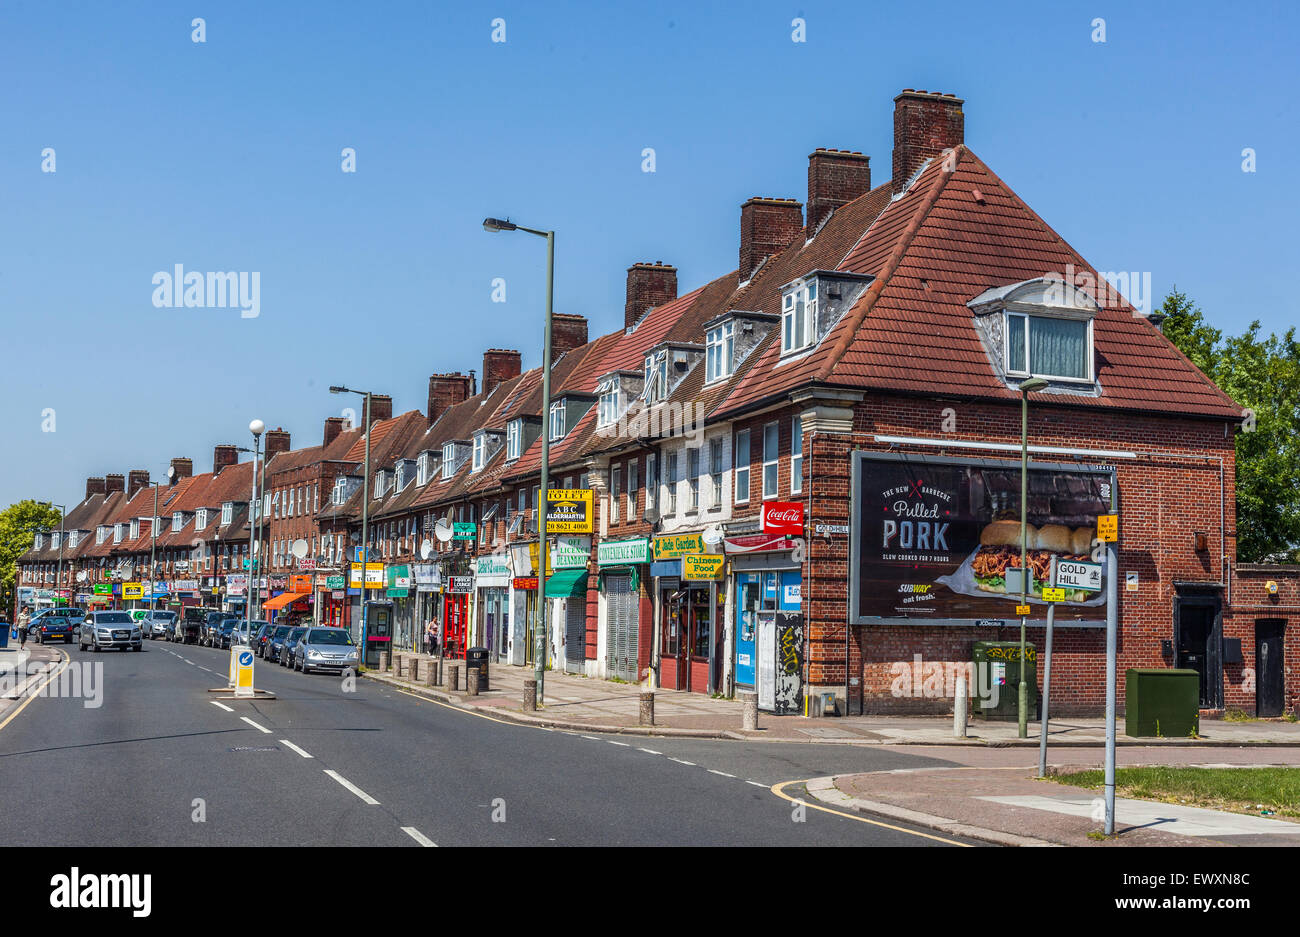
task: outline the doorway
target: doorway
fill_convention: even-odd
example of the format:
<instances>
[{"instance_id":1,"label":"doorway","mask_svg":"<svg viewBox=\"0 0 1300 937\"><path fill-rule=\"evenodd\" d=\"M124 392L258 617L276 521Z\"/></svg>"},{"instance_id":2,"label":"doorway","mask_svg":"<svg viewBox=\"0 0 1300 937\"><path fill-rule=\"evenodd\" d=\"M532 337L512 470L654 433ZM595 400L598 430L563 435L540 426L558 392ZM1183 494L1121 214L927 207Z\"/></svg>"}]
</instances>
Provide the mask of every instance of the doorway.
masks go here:
<instances>
[{"instance_id":1,"label":"doorway","mask_svg":"<svg viewBox=\"0 0 1300 937\"><path fill-rule=\"evenodd\" d=\"M1255 627L1256 704L1258 717L1272 717L1281 716L1285 709L1284 670L1284 634L1285 622L1281 620L1256 620Z\"/></svg>"},{"instance_id":2,"label":"doorway","mask_svg":"<svg viewBox=\"0 0 1300 937\"><path fill-rule=\"evenodd\" d=\"M460 593L458 594L445 594L444 599L443 632L441 646L444 657L465 659L468 619L468 594Z\"/></svg>"},{"instance_id":3,"label":"doorway","mask_svg":"<svg viewBox=\"0 0 1300 937\"><path fill-rule=\"evenodd\" d=\"M1217 592L1185 591L1181 587L1175 599L1177 668L1197 671L1199 679L1199 698L1201 709L1223 709L1222 646L1220 603Z\"/></svg>"}]
</instances>

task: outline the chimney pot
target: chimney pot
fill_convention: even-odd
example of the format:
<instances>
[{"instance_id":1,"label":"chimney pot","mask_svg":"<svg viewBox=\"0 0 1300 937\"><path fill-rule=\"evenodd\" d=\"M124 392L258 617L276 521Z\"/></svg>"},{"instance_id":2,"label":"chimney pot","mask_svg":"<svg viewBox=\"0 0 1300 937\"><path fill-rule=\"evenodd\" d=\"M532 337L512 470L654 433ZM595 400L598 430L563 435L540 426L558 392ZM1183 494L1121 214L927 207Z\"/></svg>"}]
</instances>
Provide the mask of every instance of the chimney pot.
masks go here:
<instances>
[{"instance_id":1,"label":"chimney pot","mask_svg":"<svg viewBox=\"0 0 1300 937\"><path fill-rule=\"evenodd\" d=\"M222 444L214 447L213 468L213 473L218 474L227 466L235 464L238 460L238 454L237 447L231 444Z\"/></svg>"},{"instance_id":2,"label":"chimney pot","mask_svg":"<svg viewBox=\"0 0 1300 937\"><path fill-rule=\"evenodd\" d=\"M625 312L625 329L629 329L636 325L650 309L675 300L678 294L677 269L660 261L652 263L636 263L627 269Z\"/></svg>"},{"instance_id":3,"label":"chimney pot","mask_svg":"<svg viewBox=\"0 0 1300 937\"><path fill-rule=\"evenodd\" d=\"M755 196L741 205L741 237L738 274L740 282L748 281L764 259L790 246L804 231L802 204L795 199L765 198Z\"/></svg>"}]
</instances>

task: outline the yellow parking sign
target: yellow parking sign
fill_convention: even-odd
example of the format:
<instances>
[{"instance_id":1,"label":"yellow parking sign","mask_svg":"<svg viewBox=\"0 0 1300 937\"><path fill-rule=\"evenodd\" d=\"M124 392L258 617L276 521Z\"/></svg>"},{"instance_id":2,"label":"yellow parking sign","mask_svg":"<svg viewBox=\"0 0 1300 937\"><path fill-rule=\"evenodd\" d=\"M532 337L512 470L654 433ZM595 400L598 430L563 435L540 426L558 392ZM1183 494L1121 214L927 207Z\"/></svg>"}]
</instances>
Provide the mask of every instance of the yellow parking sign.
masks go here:
<instances>
[{"instance_id":1,"label":"yellow parking sign","mask_svg":"<svg viewBox=\"0 0 1300 937\"><path fill-rule=\"evenodd\" d=\"M1097 516L1097 539L1101 542L1117 542L1118 536L1118 514L1108 514Z\"/></svg>"},{"instance_id":2,"label":"yellow parking sign","mask_svg":"<svg viewBox=\"0 0 1300 937\"><path fill-rule=\"evenodd\" d=\"M1027 616L1031 614L1031 606L1027 605L1017 605L1015 614L1018 616Z\"/></svg>"}]
</instances>

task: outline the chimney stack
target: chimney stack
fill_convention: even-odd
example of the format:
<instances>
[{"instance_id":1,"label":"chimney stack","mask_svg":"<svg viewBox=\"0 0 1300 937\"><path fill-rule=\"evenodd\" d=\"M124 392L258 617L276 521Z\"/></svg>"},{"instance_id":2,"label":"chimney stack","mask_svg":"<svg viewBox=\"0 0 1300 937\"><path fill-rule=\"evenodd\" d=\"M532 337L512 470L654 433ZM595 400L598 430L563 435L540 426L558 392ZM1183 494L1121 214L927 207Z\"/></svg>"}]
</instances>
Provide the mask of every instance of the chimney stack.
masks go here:
<instances>
[{"instance_id":1,"label":"chimney stack","mask_svg":"<svg viewBox=\"0 0 1300 937\"><path fill-rule=\"evenodd\" d=\"M192 459L185 457L172 458L170 464L173 470L170 483L173 484L193 475L193 464Z\"/></svg>"},{"instance_id":2,"label":"chimney stack","mask_svg":"<svg viewBox=\"0 0 1300 937\"><path fill-rule=\"evenodd\" d=\"M949 94L904 89L895 99L894 126L894 144L892 158L892 188L895 193L900 192L911 177L925 161L964 142L964 116L962 110L963 100Z\"/></svg>"},{"instance_id":3,"label":"chimney stack","mask_svg":"<svg viewBox=\"0 0 1300 937\"><path fill-rule=\"evenodd\" d=\"M483 355L483 393L486 397L500 384L521 374L521 354L518 350L496 349L489 349Z\"/></svg>"},{"instance_id":4,"label":"chimney stack","mask_svg":"<svg viewBox=\"0 0 1300 937\"><path fill-rule=\"evenodd\" d=\"M745 202L741 209L741 238L738 275L741 283L748 281L764 259L783 250L804 233L802 203L792 199L766 198L754 197Z\"/></svg>"},{"instance_id":5,"label":"chimney stack","mask_svg":"<svg viewBox=\"0 0 1300 937\"><path fill-rule=\"evenodd\" d=\"M213 473L218 474L225 468L238 462L238 455L237 446L230 444L223 444L214 447L213 466Z\"/></svg>"},{"instance_id":6,"label":"chimney stack","mask_svg":"<svg viewBox=\"0 0 1300 937\"><path fill-rule=\"evenodd\" d=\"M583 315L554 313L552 319L552 364L567 352L587 344L588 326L587 320Z\"/></svg>"},{"instance_id":7,"label":"chimney stack","mask_svg":"<svg viewBox=\"0 0 1300 937\"><path fill-rule=\"evenodd\" d=\"M125 488L125 476L120 474L107 474L105 477L105 494L110 495L116 493L123 492Z\"/></svg>"},{"instance_id":8,"label":"chimney stack","mask_svg":"<svg viewBox=\"0 0 1300 937\"><path fill-rule=\"evenodd\" d=\"M329 446L342 432L347 421L342 417L330 417L325 419L323 437L323 446Z\"/></svg>"},{"instance_id":9,"label":"chimney stack","mask_svg":"<svg viewBox=\"0 0 1300 937\"><path fill-rule=\"evenodd\" d=\"M832 211L871 191L869 157L859 152L844 150L819 148L809 155L806 236L811 238L819 226Z\"/></svg>"},{"instance_id":10,"label":"chimney stack","mask_svg":"<svg viewBox=\"0 0 1300 937\"><path fill-rule=\"evenodd\" d=\"M392 398L390 395L372 394L371 399L370 416L372 424L379 421L386 421L392 419Z\"/></svg>"},{"instance_id":11,"label":"chimney stack","mask_svg":"<svg viewBox=\"0 0 1300 937\"><path fill-rule=\"evenodd\" d=\"M657 261L652 263L637 263L627 269L625 313L625 329L630 329L652 308L660 306L677 298L677 272L676 267Z\"/></svg>"},{"instance_id":12,"label":"chimney stack","mask_svg":"<svg viewBox=\"0 0 1300 937\"><path fill-rule=\"evenodd\" d=\"M130 470L127 479L127 497L129 501L132 498L143 488L150 484L150 479L148 470Z\"/></svg>"},{"instance_id":13,"label":"chimney stack","mask_svg":"<svg viewBox=\"0 0 1300 937\"><path fill-rule=\"evenodd\" d=\"M265 431L263 450L265 458L269 461L273 456L279 453L289 451L291 447L291 434L285 431L280 426L273 430Z\"/></svg>"},{"instance_id":14,"label":"chimney stack","mask_svg":"<svg viewBox=\"0 0 1300 937\"><path fill-rule=\"evenodd\" d=\"M104 477L92 477L86 479L86 500L95 495L106 495L106 485Z\"/></svg>"},{"instance_id":15,"label":"chimney stack","mask_svg":"<svg viewBox=\"0 0 1300 937\"><path fill-rule=\"evenodd\" d=\"M427 411L427 421L430 426L449 408L466 400L470 395L470 378L460 372L430 375L429 381Z\"/></svg>"}]
</instances>

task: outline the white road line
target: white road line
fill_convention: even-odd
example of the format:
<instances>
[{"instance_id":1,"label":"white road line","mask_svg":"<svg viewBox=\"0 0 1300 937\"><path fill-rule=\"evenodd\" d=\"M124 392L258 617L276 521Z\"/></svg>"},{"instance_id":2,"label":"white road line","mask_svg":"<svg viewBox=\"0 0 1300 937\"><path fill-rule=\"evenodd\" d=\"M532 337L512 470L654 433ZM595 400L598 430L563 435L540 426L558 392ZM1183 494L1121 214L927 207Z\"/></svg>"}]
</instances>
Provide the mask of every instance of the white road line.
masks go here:
<instances>
[{"instance_id":1,"label":"white road line","mask_svg":"<svg viewBox=\"0 0 1300 937\"><path fill-rule=\"evenodd\" d=\"M213 705L227 712L233 712L233 709L219 702L214 700L209 700Z\"/></svg>"},{"instance_id":2,"label":"white road line","mask_svg":"<svg viewBox=\"0 0 1300 937\"><path fill-rule=\"evenodd\" d=\"M579 737L586 739L599 741L600 739L596 737L587 735L582 735Z\"/></svg>"},{"instance_id":3,"label":"white road line","mask_svg":"<svg viewBox=\"0 0 1300 937\"><path fill-rule=\"evenodd\" d=\"M754 781L750 780L746 780L746 783L766 789L769 789L769 785Z\"/></svg>"},{"instance_id":4,"label":"white road line","mask_svg":"<svg viewBox=\"0 0 1300 937\"><path fill-rule=\"evenodd\" d=\"M647 753L654 755L661 755L662 752L657 751L646 748L638 748L638 750Z\"/></svg>"},{"instance_id":5,"label":"white road line","mask_svg":"<svg viewBox=\"0 0 1300 937\"><path fill-rule=\"evenodd\" d=\"M280 739L279 742L291 749L303 757L309 759L314 757L312 755L288 740L286 739Z\"/></svg>"},{"instance_id":6,"label":"white road line","mask_svg":"<svg viewBox=\"0 0 1300 937\"><path fill-rule=\"evenodd\" d=\"M194 662L187 659L184 659L186 663L192 666L196 666Z\"/></svg>"},{"instance_id":7,"label":"white road line","mask_svg":"<svg viewBox=\"0 0 1300 937\"><path fill-rule=\"evenodd\" d=\"M198 669L211 673L215 672L208 668L201 666Z\"/></svg>"},{"instance_id":8,"label":"white road line","mask_svg":"<svg viewBox=\"0 0 1300 937\"><path fill-rule=\"evenodd\" d=\"M612 740L605 740L610 744L623 747L631 747L630 744Z\"/></svg>"},{"instance_id":9,"label":"white road line","mask_svg":"<svg viewBox=\"0 0 1300 937\"><path fill-rule=\"evenodd\" d=\"M262 726L245 716L240 716L241 720L247 723L265 734L271 734L272 731Z\"/></svg>"},{"instance_id":10,"label":"white road line","mask_svg":"<svg viewBox=\"0 0 1300 937\"><path fill-rule=\"evenodd\" d=\"M681 764L689 766L696 766L695 763L680 759L672 757L670 757L669 760Z\"/></svg>"},{"instance_id":11,"label":"white road line","mask_svg":"<svg viewBox=\"0 0 1300 937\"><path fill-rule=\"evenodd\" d=\"M735 778L737 776L730 774L714 769L708 769L709 773L725 777L731 778Z\"/></svg>"},{"instance_id":12,"label":"white road line","mask_svg":"<svg viewBox=\"0 0 1300 937\"><path fill-rule=\"evenodd\" d=\"M378 806L379 802L354 785L349 781L333 770L326 769L324 773L328 775L368 804Z\"/></svg>"},{"instance_id":13,"label":"white road line","mask_svg":"<svg viewBox=\"0 0 1300 937\"><path fill-rule=\"evenodd\" d=\"M401 827L402 831L406 833L419 844L424 847L435 847L438 845L435 843L417 829L413 827Z\"/></svg>"}]
</instances>

